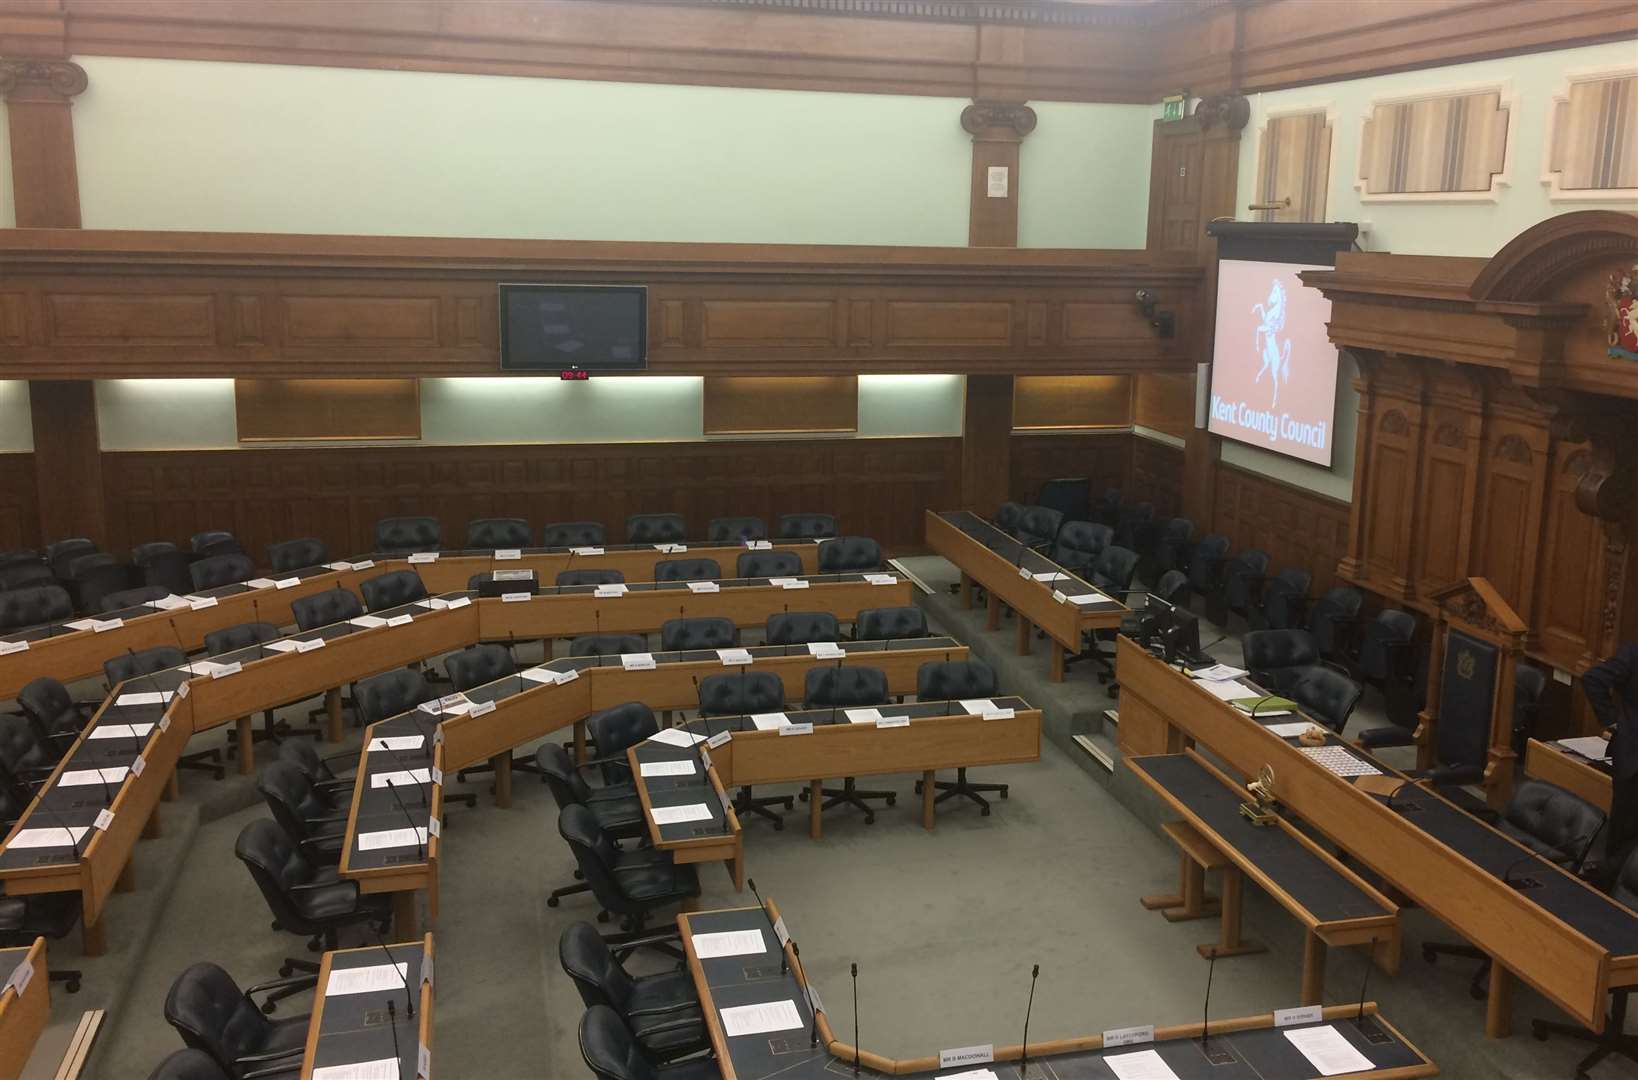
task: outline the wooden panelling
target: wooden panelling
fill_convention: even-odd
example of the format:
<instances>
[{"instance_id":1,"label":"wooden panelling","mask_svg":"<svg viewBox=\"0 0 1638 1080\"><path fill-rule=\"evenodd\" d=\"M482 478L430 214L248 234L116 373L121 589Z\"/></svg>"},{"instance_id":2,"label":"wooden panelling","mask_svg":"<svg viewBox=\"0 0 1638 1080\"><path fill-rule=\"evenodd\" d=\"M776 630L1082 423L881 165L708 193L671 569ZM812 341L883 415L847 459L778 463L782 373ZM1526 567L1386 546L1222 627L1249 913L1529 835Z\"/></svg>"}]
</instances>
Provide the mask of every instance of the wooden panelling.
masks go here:
<instances>
[{"instance_id":1,"label":"wooden panelling","mask_svg":"<svg viewBox=\"0 0 1638 1080\"><path fill-rule=\"evenodd\" d=\"M1133 377L1133 423L1185 439L1193 429L1195 413L1195 375L1174 375L1141 374Z\"/></svg>"},{"instance_id":2,"label":"wooden panelling","mask_svg":"<svg viewBox=\"0 0 1638 1080\"><path fill-rule=\"evenodd\" d=\"M43 541L40 536L33 454L27 453L0 454L0 550L40 547Z\"/></svg>"},{"instance_id":3,"label":"wooden panelling","mask_svg":"<svg viewBox=\"0 0 1638 1080\"><path fill-rule=\"evenodd\" d=\"M73 97L86 89L87 77L80 65L54 57L65 55L47 38L33 58L19 55L32 50L10 50L0 43L0 52L10 58L0 60L0 90L6 103L15 224L24 227L78 228L81 220L71 105ZM4 13L0 11L0 27L4 22Z\"/></svg>"},{"instance_id":4,"label":"wooden panelling","mask_svg":"<svg viewBox=\"0 0 1638 1080\"><path fill-rule=\"evenodd\" d=\"M7 275L0 297L0 335L19 342L0 353L0 377L49 377L68 368L85 377L231 376L244 378L466 376L498 374L497 284L534 278L568 282L639 283L649 287L650 368L657 373L759 375L878 372L1113 373L1187 370L1200 270L1131 251L781 246L11 230L0 234ZM1178 319L1178 338L1160 341L1132 312L1131 295L1149 288Z\"/></svg>"},{"instance_id":5,"label":"wooden panelling","mask_svg":"<svg viewBox=\"0 0 1638 1080\"><path fill-rule=\"evenodd\" d=\"M414 379L378 379L374 380L235 380L237 438L242 442L269 441L409 439L421 437L419 382Z\"/></svg>"},{"instance_id":6,"label":"wooden panelling","mask_svg":"<svg viewBox=\"0 0 1638 1080\"><path fill-rule=\"evenodd\" d=\"M1125 428L1131 424L1131 376L1020 376L1015 378L1013 430L1117 426Z\"/></svg>"},{"instance_id":7,"label":"wooden panelling","mask_svg":"<svg viewBox=\"0 0 1638 1080\"><path fill-rule=\"evenodd\" d=\"M1128 480L1122 487L1124 502L1151 502L1157 518L1168 518L1183 514L1182 493L1185 468L1185 455L1182 449L1143 436L1134 436L1131 440L1131 465ZM1202 531L1201 523L1196 522L1196 531Z\"/></svg>"},{"instance_id":8,"label":"wooden panelling","mask_svg":"<svg viewBox=\"0 0 1638 1080\"><path fill-rule=\"evenodd\" d=\"M703 383L704 432L710 434L845 432L857 430L857 376L760 377L752 376L708 376Z\"/></svg>"},{"instance_id":9,"label":"wooden panelling","mask_svg":"<svg viewBox=\"0 0 1638 1080\"><path fill-rule=\"evenodd\" d=\"M845 532L868 535L897 550L920 548L924 508L954 505L959 497L960 439L934 438L625 444L375 447L105 453L103 457L110 551L155 538L180 539L207 528L230 529L259 558L269 542L307 535L322 537L335 555L368 550L377 518L421 512L439 517L446 537L461 537L469 519L494 516L524 516L536 531L548 521L602 520L617 537L627 515L642 512L681 512L697 535L713 516L757 515L772 523L780 513L810 510L836 513Z\"/></svg>"},{"instance_id":10,"label":"wooden panelling","mask_svg":"<svg viewBox=\"0 0 1638 1080\"><path fill-rule=\"evenodd\" d=\"M100 493L104 484L93 383L86 380L31 381L29 392L34 445L33 460L39 535L44 543L82 535L103 544L107 535L104 503Z\"/></svg>"},{"instance_id":11,"label":"wooden panelling","mask_svg":"<svg viewBox=\"0 0 1638 1080\"><path fill-rule=\"evenodd\" d=\"M1033 502L1045 481L1067 477L1088 477L1092 494L1100 494L1108 488L1125 488L1137 439L1124 432L1090 433L1034 433L1018 432L1011 436L1011 457L1010 497L1016 501Z\"/></svg>"},{"instance_id":12,"label":"wooden panelling","mask_svg":"<svg viewBox=\"0 0 1638 1080\"><path fill-rule=\"evenodd\" d=\"M1234 552L1257 547L1270 555L1271 573L1290 566L1304 568L1314 575L1313 594L1318 595L1338 583L1335 571L1347 548L1349 505L1247 470L1221 464L1218 471L1220 489L1210 530L1229 536Z\"/></svg>"},{"instance_id":13,"label":"wooden panelling","mask_svg":"<svg viewBox=\"0 0 1638 1080\"><path fill-rule=\"evenodd\" d=\"M1014 378L1009 375L979 375L966 378L962 438L960 442L960 508L990 515L1000 503L1014 497L1010 468Z\"/></svg>"},{"instance_id":14,"label":"wooden panelling","mask_svg":"<svg viewBox=\"0 0 1638 1080\"><path fill-rule=\"evenodd\" d=\"M1575 491L1591 467L1592 446L1566 442L1555 445L1555 460L1551 466L1540 564L1552 570L1538 590L1539 615L1535 622L1539 628L1542 651L1556 656L1580 657L1586 665L1600 660L1600 622L1605 606L1599 594L1607 572L1607 557L1598 521L1576 506Z\"/></svg>"}]
</instances>

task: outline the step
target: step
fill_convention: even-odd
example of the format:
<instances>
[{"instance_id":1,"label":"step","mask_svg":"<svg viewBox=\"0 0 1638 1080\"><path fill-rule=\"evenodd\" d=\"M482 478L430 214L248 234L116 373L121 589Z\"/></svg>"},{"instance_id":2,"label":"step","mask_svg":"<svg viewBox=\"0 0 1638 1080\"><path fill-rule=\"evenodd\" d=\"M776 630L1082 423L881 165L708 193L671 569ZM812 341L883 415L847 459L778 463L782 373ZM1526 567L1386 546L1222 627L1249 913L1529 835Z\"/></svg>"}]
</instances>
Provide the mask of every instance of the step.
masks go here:
<instances>
[{"instance_id":1,"label":"step","mask_svg":"<svg viewBox=\"0 0 1638 1080\"><path fill-rule=\"evenodd\" d=\"M1073 740L1107 772L1113 773L1114 759L1113 754L1098 743L1095 736L1089 735L1074 735Z\"/></svg>"}]
</instances>

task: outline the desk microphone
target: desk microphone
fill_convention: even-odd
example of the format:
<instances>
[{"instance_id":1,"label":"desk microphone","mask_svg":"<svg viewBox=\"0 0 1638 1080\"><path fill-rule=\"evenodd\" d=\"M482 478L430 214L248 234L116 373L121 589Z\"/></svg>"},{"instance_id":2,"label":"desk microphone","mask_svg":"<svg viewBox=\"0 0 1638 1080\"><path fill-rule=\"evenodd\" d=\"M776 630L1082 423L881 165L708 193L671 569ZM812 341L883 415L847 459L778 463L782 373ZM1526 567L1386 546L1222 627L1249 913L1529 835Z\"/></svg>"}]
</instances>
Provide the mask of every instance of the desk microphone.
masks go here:
<instances>
[{"instance_id":1,"label":"desk microphone","mask_svg":"<svg viewBox=\"0 0 1638 1080\"><path fill-rule=\"evenodd\" d=\"M398 1038L395 999L389 998L387 1002L387 1009L393 1042L394 1050L394 1062L398 1080L403 1080L401 1056L401 1051Z\"/></svg>"},{"instance_id":2,"label":"desk microphone","mask_svg":"<svg viewBox=\"0 0 1638 1080\"><path fill-rule=\"evenodd\" d=\"M413 999L406 976L407 963L404 970L400 971L396 959L379 932L372 927L372 931L380 948L387 956L394 972L398 975L405 994L408 1018L414 1019L415 1014Z\"/></svg>"},{"instance_id":3,"label":"desk microphone","mask_svg":"<svg viewBox=\"0 0 1638 1080\"><path fill-rule=\"evenodd\" d=\"M837 709L839 704L840 690L840 685L833 686L833 700L832 713L830 719L830 724L833 725L837 722ZM842 658L838 658L836 664L834 678L839 682L840 674L843 664Z\"/></svg>"},{"instance_id":4,"label":"desk microphone","mask_svg":"<svg viewBox=\"0 0 1638 1080\"><path fill-rule=\"evenodd\" d=\"M152 671L144 673L150 688L160 699L158 703L162 717L166 709L165 694ZM140 757L143 751L146 740L136 732L136 723L131 722L127 725L135 744L136 757ZM139 665L133 648L127 647L127 653L134 666Z\"/></svg>"},{"instance_id":5,"label":"desk microphone","mask_svg":"<svg viewBox=\"0 0 1638 1080\"><path fill-rule=\"evenodd\" d=\"M855 1060L853 1067L853 1073L855 1077L859 1076L861 1065L861 1053L858 1026L858 1005L857 984L858 966L856 962L850 964L853 993L854 1037ZM811 1011L811 995L809 1001Z\"/></svg>"},{"instance_id":6,"label":"desk microphone","mask_svg":"<svg viewBox=\"0 0 1638 1080\"><path fill-rule=\"evenodd\" d=\"M785 975L788 970L788 960L783 947L780 943L777 928L767 907L757 890L753 879L747 878L747 883L756 898L761 909L773 933L776 946L780 954L781 964L781 976Z\"/></svg>"},{"instance_id":7,"label":"desk microphone","mask_svg":"<svg viewBox=\"0 0 1638 1080\"><path fill-rule=\"evenodd\" d=\"M522 672L518 664L515 651L516 637L515 630L509 630L508 646L507 647L510 660L514 669L517 681L517 687L515 693L521 694L524 689L524 680Z\"/></svg>"},{"instance_id":8,"label":"desk microphone","mask_svg":"<svg viewBox=\"0 0 1638 1080\"><path fill-rule=\"evenodd\" d=\"M1516 881L1512 879L1512 872L1523 864L1535 860L1538 856L1533 852L1529 852L1510 863L1501 876L1503 883L1516 890L1521 891L1539 886L1540 882L1536 879L1529 877L1523 877Z\"/></svg>"},{"instance_id":9,"label":"desk microphone","mask_svg":"<svg viewBox=\"0 0 1638 1080\"><path fill-rule=\"evenodd\" d=\"M1209 1045L1209 1005L1217 950L1213 948L1209 954L1208 975L1203 1008L1201 1048L1209 1063L1215 1063ZM1231 1061L1233 1055L1229 1055Z\"/></svg>"},{"instance_id":10,"label":"desk microphone","mask_svg":"<svg viewBox=\"0 0 1638 1080\"><path fill-rule=\"evenodd\" d=\"M818 1013L811 1008L812 997L808 987L804 969L798 971L799 976L805 996L809 1002L812 1018L812 1026L810 1036L810 1048L818 1046L818 1031L817 1027ZM792 951L799 965L800 963L800 952L799 945L793 940L791 944Z\"/></svg>"},{"instance_id":11,"label":"desk microphone","mask_svg":"<svg viewBox=\"0 0 1638 1080\"><path fill-rule=\"evenodd\" d=\"M709 784L709 778L707 774L707 767L704 751L705 741L708 741L712 734L709 722L709 718L702 709L701 718L707 734L705 740L697 741L692 743L697 753L701 774L701 783L703 787ZM699 699L699 683L698 676L690 674L696 691L696 698ZM685 726L681 729L692 737L692 733Z\"/></svg>"},{"instance_id":12,"label":"desk microphone","mask_svg":"<svg viewBox=\"0 0 1638 1080\"><path fill-rule=\"evenodd\" d=\"M600 619L600 606L594 606L594 635L601 638ZM603 660L604 652L601 641L599 642L597 666L599 667L603 666Z\"/></svg>"},{"instance_id":13,"label":"desk microphone","mask_svg":"<svg viewBox=\"0 0 1638 1080\"><path fill-rule=\"evenodd\" d=\"M262 622L259 613L259 600L253 593L251 603L253 610L253 619L258 623ZM258 640L256 641L257 657L258 660L264 657L264 651L265 645L258 634Z\"/></svg>"},{"instance_id":14,"label":"desk microphone","mask_svg":"<svg viewBox=\"0 0 1638 1080\"><path fill-rule=\"evenodd\" d=\"M1027 1042L1029 1021L1032 1010L1034 992L1039 973L1039 965L1035 964L1032 968L1032 975L1030 991L1027 1006L1020 1056L1020 1080L1027 1080Z\"/></svg>"},{"instance_id":15,"label":"desk microphone","mask_svg":"<svg viewBox=\"0 0 1638 1080\"><path fill-rule=\"evenodd\" d=\"M391 746L386 737L382 737L382 745L393 757L395 761L410 777L417 787L421 796L420 805L428 805L425 786L414 780L414 769L408 766L399 752ZM389 782L387 786L395 786Z\"/></svg>"},{"instance_id":16,"label":"desk microphone","mask_svg":"<svg viewBox=\"0 0 1638 1080\"><path fill-rule=\"evenodd\" d=\"M1403 811L1396 807L1395 803L1399 796L1407 790L1415 787L1416 785L1410 781L1406 781L1393 791L1386 800L1384 805L1393 812L1398 813L1403 813Z\"/></svg>"},{"instance_id":17,"label":"desk microphone","mask_svg":"<svg viewBox=\"0 0 1638 1080\"><path fill-rule=\"evenodd\" d=\"M1599 825L1590 838L1571 869L1571 873L1579 876L1582 870L1594 844L1605 827L1608 820L1607 816Z\"/></svg>"},{"instance_id":18,"label":"desk microphone","mask_svg":"<svg viewBox=\"0 0 1638 1080\"><path fill-rule=\"evenodd\" d=\"M185 646L174 618L175 617L171 617L167 620L171 629L179 650L186 656L189 651Z\"/></svg>"},{"instance_id":19,"label":"desk microphone","mask_svg":"<svg viewBox=\"0 0 1638 1080\"><path fill-rule=\"evenodd\" d=\"M416 843L418 861L425 861L424 847L420 837L419 828L415 825L415 820L409 813L397 792L397 785L389 780L385 785L389 790L404 816L410 825L411 831Z\"/></svg>"},{"instance_id":20,"label":"desk microphone","mask_svg":"<svg viewBox=\"0 0 1638 1080\"><path fill-rule=\"evenodd\" d=\"M70 845L76 861L80 858L79 839L76 839L71 829L66 822L46 800L45 792L41 792L38 801L38 806L46 810L57 823L66 832L70 839ZM89 835L91 829L87 828L82 836Z\"/></svg>"}]
</instances>

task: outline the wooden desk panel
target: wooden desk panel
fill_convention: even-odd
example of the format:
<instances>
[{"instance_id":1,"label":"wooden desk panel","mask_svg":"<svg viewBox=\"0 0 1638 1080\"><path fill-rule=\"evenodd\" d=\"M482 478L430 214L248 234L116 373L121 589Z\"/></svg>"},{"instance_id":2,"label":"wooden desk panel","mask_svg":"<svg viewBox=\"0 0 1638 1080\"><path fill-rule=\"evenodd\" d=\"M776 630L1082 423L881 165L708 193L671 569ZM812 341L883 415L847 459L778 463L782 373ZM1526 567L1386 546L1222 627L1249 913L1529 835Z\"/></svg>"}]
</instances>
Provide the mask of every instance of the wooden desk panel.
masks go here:
<instances>
[{"instance_id":1,"label":"wooden desk panel","mask_svg":"<svg viewBox=\"0 0 1638 1080\"><path fill-rule=\"evenodd\" d=\"M429 591L435 593L467 589L471 576L493 570L533 570L541 587L555 587L557 573L569 570L618 570L629 583L654 581L654 565L662 560L708 558L716 561L726 577L735 576L738 557L750 550L742 545L701 545L689 545L685 553L663 553L650 546L627 550L606 547L603 555L576 555L567 551L524 551L518 559L494 560L487 554L444 553L434 562L413 565ZM770 550L790 552L801 560L803 576L818 573L818 544L811 542L775 542Z\"/></svg>"},{"instance_id":2,"label":"wooden desk panel","mask_svg":"<svg viewBox=\"0 0 1638 1080\"><path fill-rule=\"evenodd\" d=\"M1524 768L1526 774L1570 791L1602 810L1607 815L1610 811L1613 800L1613 780L1610 774L1599 769L1590 761L1573 755L1546 741L1530 739L1527 745Z\"/></svg>"},{"instance_id":3,"label":"wooden desk panel","mask_svg":"<svg viewBox=\"0 0 1638 1080\"><path fill-rule=\"evenodd\" d=\"M327 951L321 958L303 1057L301 1063L300 1080L311 1080L315 1069L315 1059L323 1033L326 998L325 989L338 957L375 953L383 965L388 962L379 945L370 945L356 949ZM399 962L411 963L418 987L416 1030L420 1045L432 1050L433 1013L435 980L419 977L425 965L433 958L433 936L428 932L416 942L389 942L387 947L397 956L403 952L411 952L419 945L419 955ZM410 1070L404 1070L403 1076L410 1076Z\"/></svg>"},{"instance_id":4,"label":"wooden desk panel","mask_svg":"<svg viewBox=\"0 0 1638 1080\"><path fill-rule=\"evenodd\" d=\"M0 993L0 1076L12 1080L21 1076L39 1038L50 1018L50 986L46 944L44 938L38 938L25 949L7 949L6 954L23 954L22 958L33 966L33 974L25 991L20 995L11 987ZM16 964L9 963L5 966L8 973Z\"/></svg>"},{"instance_id":5,"label":"wooden desk panel","mask_svg":"<svg viewBox=\"0 0 1638 1080\"><path fill-rule=\"evenodd\" d=\"M1179 747L1186 738L1197 740L1243 776L1255 776L1264 765L1273 766L1279 800L1404 893L1495 958L1502 969L1519 976L1590 1029L1601 1032L1605 1019L1605 998L1609 987L1638 976L1625 957L1613 961L1608 951L1422 830L1344 779L1316 765L1301 752L1123 637L1116 665L1121 682L1121 745L1129 753L1167 753L1176 749L1138 749L1144 747Z\"/></svg>"}]
</instances>

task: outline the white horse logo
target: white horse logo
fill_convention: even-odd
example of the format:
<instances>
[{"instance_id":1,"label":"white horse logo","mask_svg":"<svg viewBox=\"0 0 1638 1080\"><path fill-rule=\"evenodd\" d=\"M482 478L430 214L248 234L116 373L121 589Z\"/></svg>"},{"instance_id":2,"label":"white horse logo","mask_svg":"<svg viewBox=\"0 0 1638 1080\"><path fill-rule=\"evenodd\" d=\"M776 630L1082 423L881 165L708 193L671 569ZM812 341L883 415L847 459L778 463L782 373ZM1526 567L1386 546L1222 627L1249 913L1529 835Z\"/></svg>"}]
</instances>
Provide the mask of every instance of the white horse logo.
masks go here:
<instances>
[{"instance_id":1,"label":"white horse logo","mask_svg":"<svg viewBox=\"0 0 1638 1080\"><path fill-rule=\"evenodd\" d=\"M1280 382L1289 382L1291 342L1288 337L1282 341L1279 336L1285 328L1286 316L1286 292L1279 278L1272 281L1266 304L1254 304L1253 311L1260 321L1256 331L1256 348L1262 359L1262 365L1254 381L1259 383L1264 373L1270 373L1273 392L1273 406L1277 407Z\"/></svg>"}]
</instances>

